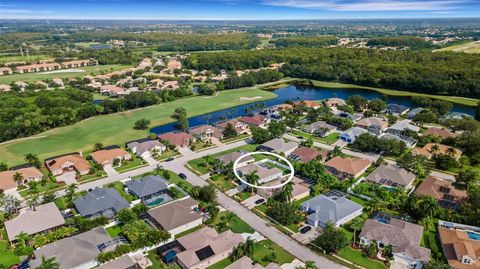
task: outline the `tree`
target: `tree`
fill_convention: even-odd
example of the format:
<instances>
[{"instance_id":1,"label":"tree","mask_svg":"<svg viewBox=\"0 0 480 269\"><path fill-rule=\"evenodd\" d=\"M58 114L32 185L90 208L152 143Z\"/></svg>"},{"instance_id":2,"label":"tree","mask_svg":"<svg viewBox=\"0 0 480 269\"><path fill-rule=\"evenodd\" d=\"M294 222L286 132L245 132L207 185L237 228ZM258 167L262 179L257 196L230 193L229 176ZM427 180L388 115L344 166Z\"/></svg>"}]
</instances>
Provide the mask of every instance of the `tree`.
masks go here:
<instances>
[{"instance_id":1,"label":"tree","mask_svg":"<svg viewBox=\"0 0 480 269\"><path fill-rule=\"evenodd\" d=\"M331 223L328 223L321 233L321 235L314 240L314 244L316 245L328 253L335 253L339 250L347 246L348 246L348 239L344 232L340 229L336 229Z\"/></svg>"},{"instance_id":2,"label":"tree","mask_svg":"<svg viewBox=\"0 0 480 269\"><path fill-rule=\"evenodd\" d=\"M141 119L139 120L134 123L134 127L133 128L137 130L144 130L148 129L149 124L150 126L151 121L147 119Z\"/></svg>"},{"instance_id":3,"label":"tree","mask_svg":"<svg viewBox=\"0 0 480 269\"><path fill-rule=\"evenodd\" d=\"M15 171L15 173L12 178L13 178L13 179L19 186L22 185L24 177L23 178L23 174L22 174L17 171L16 173Z\"/></svg>"},{"instance_id":4,"label":"tree","mask_svg":"<svg viewBox=\"0 0 480 269\"><path fill-rule=\"evenodd\" d=\"M179 122L177 123L176 127L177 129L185 132L186 131L188 130L189 126L188 118L187 116L187 112L185 108L176 108L174 111L174 112L171 117Z\"/></svg>"},{"instance_id":5,"label":"tree","mask_svg":"<svg viewBox=\"0 0 480 269\"><path fill-rule=\"evenodd\" d=\"M422 215L422 218L426 215L427 218L431 218L438 214L440 210L438 202L436 199L430 196L423 196L415 198L415 201L414 206L418 213Z\"/></svg>"},{"instance_id":6,"label":"tree","mask_svg":"<svg viewBox=\"0 0 480 269\"><path fill-rule=\"evenodd\" d=\"M268 128L268 132L270 132L270 139L276 138L280 138L286 131L286 126L281 122L277 122L273 121L269 123Z\"/></svg>"},{"instance_id":7,"label":"tree","mask_svg":"<svg viewBox=\"0 0 480 269\"><path fill-rule=\"evenodd\" d=\"M301 143L300 142L301 146L308 147L312 147L314 143L313 139L311 137L307 138L305 141L304 139Z\"/></svg>"},{"instance_id":8,"label":"tree","mask_svg":"<svg viewBox=\"0 0 480 269\"><path fill-rule=\"evenodd\" d=\"M296 223L297 223L302 219L301 215L297 214L297 207L293 203L273 201L272 206L268 209L267 214L269 216L280 223L286 226Z\"/></svg>"},{"instance_id":9,"label":"tree","mask_svg":"<svg viewBox=\"0 0 480 269\"><path fill-rule=\"evenodd\" d=\"M454 268L447 264L444 264L443 262L432 259L427 263L424 263L422 268L425 269L454 269Z\"/></svg>"},{"instance_id":10,"label":"tree","mask_svg":"<svg viewBox=\"0 0 480 269\"><path fill-rule=\"evenodd\" d=\"M258 180L261 178L258 176L256 171L252 171L252 172L246 175L245 174L245 179L249 184L256 185L258 184ZM253 194L254 188L255 187L249 186L250 189Z\"/></svg>"},{"instance_id":11,"label":"tree","mask_svg":"<svg viewBox=\"0 0 480 269\"><path fill-rule=\"evenodd\" d=\"M126 224L138 219L138 217L136 213L132 210L129 208L123 208L125 209L121 209L118 213L118 215L117 217L119 221Z\"/></svg>"},{"instance_id":12,"label":"tree","mask_svg":"<svg viewBox=\"0 0 480 269\"><path fill-rule=\"evenodd\" d=\"M93 149L93 151L97 151L102 149L103 148L103 144L101 143L95 143Z\"/></svg>"},{"instance_id":13,"label":"tree","mask_svg":"<svg viewBox=\"0 0 480 269\"><path fill-rule=\"evenodd\" d=\"M284 196L286 201L290 202L292 200L293 196L292 197L293 189L293 184L294 183L290 182L286 184L282 187L282 192Z\"/></svg>"},{"instance_id":14,"label":"tree","mask_svg":"<svg viewBox=\"0 0 480 269\"><path fill-rule=\"evenodd\" d=\"M22 231L16 236L16 240L18 241L19 246L23 247L27 246L28 242L31 238L28 234Z\"/></svg>"},{"instance_id":15,"label":"tree","mask_svg":"<svg viewBox=\"0 0 480 269\"><path fill-rule=\"evenodd\" d=\"M360 95L353 95L347 98L347 104L351 105L357 111L362 111L365 107L367 105L368 101L367 99Z\"/></svg>"},{"instance_id":16,"label":"tree","mask_svg":"<svg viewBox=\"0 0 480 269\"><path fill-rule=\"evenodd\" d=\"M464 170L462 170L457 174L455 178L457 183L461 184L466 187L467 191L471 186L473 186L479 182L480 180L480 175L476 171L468 169Z\"/></svg>"},{"instance_id":17,"label":"tree","mask_svg":"<svg viewBox=\"0 0 480 269\"><path fill-rule=\"evenodd\" d=\"M229 138L233 138L237 136L238 134L236 130L232 124L230 123L228 123L223 131L223 135L228 139Z\"/></svg>"},{"instance_id":18,"label":"tree","mask_svg":"<svg viewBox=\"0 0 480 269\"><path fill-rule=\"evenodd\" d=\"M7 171L8 169L8 165L2 162L0 162L0 172L3 171Z\"/></svg>"},{"instance_id":19,"label":"tree","mask_svg":"<svg viewBox=\"0 0 480 269\"><path fill-rule=\"evenodd\" d=\"M251 128L252 138L257 144L261 144L270 140L270 135L268 130L261 128L252 126Z\"/></svg>"},{"instance_id":20,"label":"tree","mask_svg":"<svg viewBox=\"0 0 480 269\"><path fill-rule=\"evenodd\" d=\"M385 110L386 108L386 103L384 100L377 98L370 101L369 100L368 106L370 110L377 112L381 112Z\"/></svg>"},{"instance_id":21,"label":"tree","mask_svg":"<svg viewBox=\"0 0 480 269\"><path fill-rule=\"evenodd\" d=\"M78 189L78 188L77 184L73 183L67 186L66 194L65 196L68 202L72 202L74 198L76 189Z\"/></svg>"},{"instance_id":22,"label":"tree","mask_svg":"<svg viewBox=\"0 0 480 269\"><path fill-rule=\"evenodd\" d=\"M25 155L24 160L28 163L34 166L38 169L41 167L41 163L38 157L39 156L37 156L33 154L29 153Z\"/></svg>"},{"instance_id":23,"label":"tree","mask_svg":"<svg viewBox=\"0 0 480 269\"><path fill-rule=\"evenodd\" d=\"M356 235L357 231L360 231L363 227L365 223L365 219L362 218L362 217L358 217L354 219L353 219L350 224L350 228L354 230L353 236L354 236L353 240L353 245L356 245Z\"/></svg>"},{"instance_id":24,"label":"tree","mask_svg":"<svg viewBox=\"0 0 480 269\"><path fill-rule=\"evenodd\" d=\"M207 203L215 201L216 197L216 194L215 187L211 186L212 185L208 185L200 188L198 198L204 202L208 202Z\"/></svg>"},{"instance_id":25,"label":"tree","mask_svg":"<svg viewBox=\"0 0 480 269\"><path fill-rule=\"evenodd\" d=\"M41 261L42 259L41 265L38 267L36 268L41 269L58 269L59 267L59 265L56 260L55 257L53 257L46 259L45 256L42 256Z\"/></svg>"}]
</instances>

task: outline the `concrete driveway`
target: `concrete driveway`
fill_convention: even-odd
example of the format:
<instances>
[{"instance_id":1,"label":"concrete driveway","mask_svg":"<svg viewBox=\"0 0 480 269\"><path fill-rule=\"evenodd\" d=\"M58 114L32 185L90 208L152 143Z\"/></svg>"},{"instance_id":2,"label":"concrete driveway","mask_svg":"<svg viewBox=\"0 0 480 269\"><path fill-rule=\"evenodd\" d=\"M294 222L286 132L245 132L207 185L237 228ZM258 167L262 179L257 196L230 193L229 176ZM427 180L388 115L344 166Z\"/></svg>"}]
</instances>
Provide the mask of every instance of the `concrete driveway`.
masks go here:
<instances>
[{"instance_id":1,"label":"concrete driveway","mask_svg":"<svg viewBox=\"0 0 480 269\"><path fill-rule=\"evenodd\" d=\"M292 237L303 244L308 244L315 239L320 235L321 229L319 228L312 227L312 229L308 232L305 234L298 232L292 235ZM304 227L303 225L302 228Z\"/></svg>"},{"instance_id":2,"label":"concrete driveway","mask_svg":"<svg viewBox=\"0 0 480 269\"><path fill-rule=\"evenodd\" d=\"M104 167L103 165L103 169L107 174L107 176L111 176L119 174L112 166L113 165L105 165Z\"/></svg>"},{"instance_id":3,"label":"concrete driveway","mask_svg":"<svg viewBox=\"0 0 480 269\"><path fill-rule=\"evenodd\" d=\"M158 163L158 161L154 159L151 155L146 155L148 156L144 156L143 159L150 165L154 165Z\"/></svg>"},{"instance_id":4,"label":"concrete driveway","mask_svg":"<svg viewBox=\"0 0 480 269\"><path fill-rule=\"evenodd\" d=\"M66 172L59 176L56 176L57 181L62 181L66 183L68 185L73 184L73 183L77 184L76 176L76 172L74 171L69 171L71 172Z\"/></svg>"},{"instance_id":5,"label":"concrete driveway","mask_svg":"<svg viewBox=\"0 0 480 269\"><path fill-rule=\"evenodd\" d=\"M264 198L257 194L255 194L249 198L241 202L241 203L249 209L252 209L261 204L255 204L255 200L256 201L260 199L264 199ZM266 198L265 201L266 203Z\"/></svg>"}]
</instances>

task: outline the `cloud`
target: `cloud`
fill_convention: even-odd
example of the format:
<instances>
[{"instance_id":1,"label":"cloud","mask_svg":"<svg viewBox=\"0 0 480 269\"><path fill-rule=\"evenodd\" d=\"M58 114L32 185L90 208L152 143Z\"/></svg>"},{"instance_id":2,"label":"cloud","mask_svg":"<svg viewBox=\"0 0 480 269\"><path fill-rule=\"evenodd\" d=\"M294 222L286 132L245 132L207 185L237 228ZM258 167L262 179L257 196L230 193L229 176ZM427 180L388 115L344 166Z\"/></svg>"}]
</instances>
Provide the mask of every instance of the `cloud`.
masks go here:
<instances>
[{"instance_id":1,"label":"cloud","mask_svg":"<svg viewBox=\"0 0 480 269\"><path fill-rule=\"evenodd\" d=\"M291 7L309 9L322 9L340 11L440 11L453 9L459 7L459 5L467 4L470 0L429 0L425 1L415 0L368 0L364 1L330 0L263 0L263 4L273 6Z\"/></svg>"}]
</instances>

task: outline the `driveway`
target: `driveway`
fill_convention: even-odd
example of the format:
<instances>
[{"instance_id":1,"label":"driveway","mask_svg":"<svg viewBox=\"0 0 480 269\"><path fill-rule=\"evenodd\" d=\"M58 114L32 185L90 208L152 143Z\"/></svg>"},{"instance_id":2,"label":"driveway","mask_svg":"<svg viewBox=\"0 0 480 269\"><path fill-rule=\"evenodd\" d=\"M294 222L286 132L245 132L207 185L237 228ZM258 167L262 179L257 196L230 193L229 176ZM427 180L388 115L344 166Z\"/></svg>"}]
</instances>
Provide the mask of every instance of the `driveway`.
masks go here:
<instances>
[{"instance_id":1,"label":"driveway","mask_svg":"<svg viewBox=\"0 0 480 269\"><path fill-rule=\"evenodd\" d=\"M321 230L318 228L312 227L312 229L308 232L305 234L298 232L292 235L292 237L303 244L308 244L311 242L320 235Z\"/></svg>"},{"instance_id":2,"label":"driveway","mask_svg":"<svg viewBox=\"0 0 480 269\"><path fill-rule=\"evenodd\" d=\"M107 176L111 176L119 174L112 166L113 165L105 165L104 167L103 165L103 169L107 174Z\"/></svg>"},{"instance_id":3,"label":"driveway","mask_svg":"<svg viewBox=\"0 0 480 269\"><path fill-rule=\"evenodd\" d=\"M260 199L264 199L264 198L257 194L254 195L243 201L241 203L249 209L253 209L255 207L259 205L260 204L255 204L255 200L256 201ZM266 199L265 200L266 202Z\"/></svg>"},{"instance_id":4,"label":"driveway","mask_svg":"<svg viewBox=\"0 0 480 269\"><path fill-rule=\"evenodd\" d=\"M71 172L66 172L59 176L56 176L57 181L62 181L66 183L68 185L75 184L73 183L77 184L76 176L76 172L74 171L69 171Z\"/></svg>"},{"instance_id":5,"label":"driveway","mask_svg":"<svg viewBox=\"0 0 480 269\"><path fill-rule=\"evenodd\" d=\"M148 156L144 156L143 159L150 165L154 165L158 163L159 162L155 160L151 155L146 155Z\"/></svg>"}]
</instances>

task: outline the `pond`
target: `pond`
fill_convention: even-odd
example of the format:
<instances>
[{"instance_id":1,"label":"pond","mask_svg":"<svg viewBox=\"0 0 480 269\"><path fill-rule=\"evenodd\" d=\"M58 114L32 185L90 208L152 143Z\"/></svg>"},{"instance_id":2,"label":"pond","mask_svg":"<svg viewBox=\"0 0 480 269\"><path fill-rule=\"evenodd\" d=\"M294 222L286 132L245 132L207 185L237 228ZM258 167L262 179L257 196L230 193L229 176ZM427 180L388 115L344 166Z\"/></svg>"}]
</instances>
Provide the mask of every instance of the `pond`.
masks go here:
<instances>
[{"instance_id":1,"label":"pond","mask_svg":"<svg viewBox=\"0 0 480 269\"><path fill-rule=\"evenodd\" d=\"M290 85L273 91L277 96L276 98L264 101L242 105L210 113L189 118L189 126L192 127L204 124L211 124L224 119L230 119L242 116L248 114L245 110L250 107L262 103L266 106L271 106L284 103L289 100L321 100L333 97L345 99L353 95L360 95L370 100L377 98L386 98L387 103L394 103L410 107L412 104L409 96L386 96L378 92L366 89L357 89L321 88L309 86ZM151 132L158 134L176 130L176 122L152 128ZM475 108L473 107L456 104L453 104L452 111L464 113L471 115L475 115Z\"/></svg>"}]
</instances>

